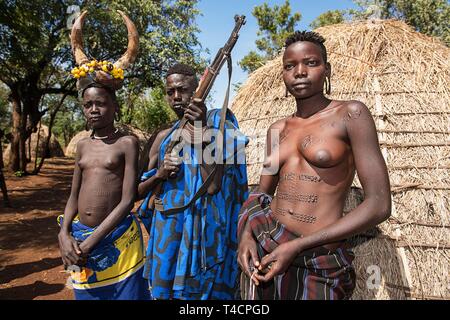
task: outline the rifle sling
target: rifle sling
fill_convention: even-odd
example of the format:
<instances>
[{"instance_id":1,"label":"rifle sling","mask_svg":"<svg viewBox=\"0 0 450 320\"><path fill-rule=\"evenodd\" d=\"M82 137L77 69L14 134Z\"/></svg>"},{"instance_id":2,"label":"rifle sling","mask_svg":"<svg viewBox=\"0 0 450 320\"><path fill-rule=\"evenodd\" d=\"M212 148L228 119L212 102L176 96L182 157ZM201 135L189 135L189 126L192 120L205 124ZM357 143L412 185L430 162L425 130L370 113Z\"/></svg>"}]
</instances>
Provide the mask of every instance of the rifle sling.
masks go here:
<instances>
[{"instance_id":1,"label":"rifle sling","mask_svg":"<svg viewBox=\"0 0 450 320\"><path fill-rule=\"evenodd\" d=\"M206 192L214 177L216 173L217 169L219 165L216 161L213 168L205 180L196 193L188 203L182 206L169 208L165 208L162 201L159 197L155 197L154 202L154 208L163 214L168 215L184 212L183 211L189 207L199 198ZM224 131L226 115L229 99L229 94L231 82L232 69L231 56L227 54L228 81L226 93L223 104L221 110L219 129L220 133L216 142L216 157L221 156L223 157L224 139Z\"/></svg>"}]
</instances>

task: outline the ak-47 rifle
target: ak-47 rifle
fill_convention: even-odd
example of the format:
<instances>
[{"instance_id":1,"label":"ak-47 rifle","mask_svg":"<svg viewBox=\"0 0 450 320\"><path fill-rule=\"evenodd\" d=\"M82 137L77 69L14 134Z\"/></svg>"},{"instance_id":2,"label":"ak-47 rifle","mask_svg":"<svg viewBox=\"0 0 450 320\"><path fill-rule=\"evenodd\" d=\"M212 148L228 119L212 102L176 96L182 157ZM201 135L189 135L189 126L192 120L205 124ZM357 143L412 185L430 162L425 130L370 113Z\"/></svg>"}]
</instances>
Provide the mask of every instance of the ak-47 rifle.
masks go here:
<instances>
[{"instance_id":1,"label":"ak-47 rifle","mask_svg":"<svg viewBox=\"0 0 450 320\"><path fill-rule=\"evenodd\" d=\"M194 94L193 95L192 99L199 99L204 103L212 87L214 82L226 60L230 61L231 57L231 52L239 36L238 34L240 29L245 23L245 16L235 15L235 26L228 40L223 47L219 49L214 60L210 66L206 68L204 73ZM183 117L180 122L178 130L176 130L166 150L166 154L170 154L174 148L182 140L181 133L182 129L184 128L188 121L183 115ZM173 178L176 174L174 173L170 176ZM229 65L231 69L231 63Z\"/></svg>"},{"instance_id":2,"label":"ak-47 rifle","mask_svg":"<svg viewBox=\"0 0 450 320\"><path fill-rule=\"evenodd\" d=\"M229 38L223 47L219 49L211 65L207 67L192 98L193 99L199 99L204 103L224 63L228 61L228 71L229 79L227 91L221 111L221 115L219 128L221 139L216 139L216 155L221 155L223 151L224 126L228 104L231 76L231 52L239 36L239 30L245 23L245 16L241 15L234 15L235 25ZM172 208L164 208L161 201L158 197L163 183L158 184L154 190L152 199L149 201L154 203L155 208L163 213L168 214L178 211L182 211L202 195L207 189L213 178L216 173L218 164L216 163L202 185L189 203L182 207ZM178 127L174 132L171 140L166 150L165 154L170 154L178 143L183 143L181 132L188 122L187 118L183 115ZM176 178L176 173L172 172L169 177Z\"/></svg>"}]
</instances>

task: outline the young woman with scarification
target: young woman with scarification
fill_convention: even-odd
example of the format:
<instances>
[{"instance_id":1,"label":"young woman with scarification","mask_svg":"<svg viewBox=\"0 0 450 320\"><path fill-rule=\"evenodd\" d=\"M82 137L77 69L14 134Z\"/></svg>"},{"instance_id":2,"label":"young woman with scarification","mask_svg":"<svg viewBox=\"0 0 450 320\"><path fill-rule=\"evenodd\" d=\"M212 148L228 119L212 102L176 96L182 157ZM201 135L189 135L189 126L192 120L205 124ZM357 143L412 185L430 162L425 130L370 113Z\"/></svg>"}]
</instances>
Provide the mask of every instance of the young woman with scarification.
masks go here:
<instances>
[{"instance_id":1,"label":"young woman with scarification","mask_svg":"<svg viewBox=\"0 0 450 320\"><path fill-rule=\"evenodd\" d=\"M270 125L267 136L267 155L257 192L251 195L241 211L238 229L239 236L238 261L244 275L242 285L244 298L250 298L247 294L251 284L257 284L252 298L269 299L346 299L350 297L355 286L355 274L352 265L353 255L346 243L346 239L380 223L389 217L391 208L390 188L387 169L379 147L374 121L367 107L359 101L347 101L331 100L324 95L324 88L329 95L331 70L322 36L313 32L297 32L287 39L283 56L283 79L287 90L295 98L297 108L294 114ZM343 208L356 171L365 193L364 202L343 217ZM279 142L273 141L274 133L279 133Z\"/></svg>"}]
</instances>

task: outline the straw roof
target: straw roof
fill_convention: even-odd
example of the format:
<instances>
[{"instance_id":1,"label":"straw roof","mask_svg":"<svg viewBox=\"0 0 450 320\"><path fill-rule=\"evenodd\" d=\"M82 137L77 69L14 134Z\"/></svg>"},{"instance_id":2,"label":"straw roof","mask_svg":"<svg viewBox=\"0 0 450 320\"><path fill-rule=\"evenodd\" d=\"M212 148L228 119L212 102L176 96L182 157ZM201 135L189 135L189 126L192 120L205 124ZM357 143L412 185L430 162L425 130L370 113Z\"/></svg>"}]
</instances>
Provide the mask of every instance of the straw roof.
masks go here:
<instances>
[{"instance_id":1,"label":"straw roof","mask_svg":"<svg viewBox=\"0 0 450 320\"><path fill-rule=\"evenodd\" d=\"M36 153L36 147L38 152L38 158L43 158L44 154L44 148L45 142L49 134L49 129L46 125L41 125L39 132L39 142L38 139L38 131L32 133L30 137L26 142L26 155L28 159L35 159ZM61 157L65 155L62 148L56 137L52 134L50 138L49 145L49 152L48 157ZM9 143L3 154L5 164L10 162L9 161L11 150L11 146ZM31 149L31 155L29 154Z\"/></svg>"},{"instance_id":2,"label":"straw roof","mask_svg":"<svg viewBox=\"0 0 450 320\"><path fill-rule=\"evenodd\" d=\"M91 132L92 131L88 131L84 130L77 133L70 141L65 150L65 153L66 157L70 157L74 158L76 155L76 150L78 142L83 139L90 136Z\"/></svg>"},{"instance_id":3,"label":"straw roof","mask_svg":"<svg viewBox=\"0 0 450 320\"><path fill-rule=\"evenodd\" d=\"M356 255L355 264L359 278L353 299L450 298L450 208L450 137L449 133L450 95L450 49L436 39L415 32L403 22L393 20L375 21L371 20L326 26L316 30L324 37L332 69L332 99L359 100L366 104L374 117L382 151L388 166L392 190L393 209L391 218L376 228L352 239ZM250 185L257 185L264 155L265 134L270 124L295 112L295 100L290 96L285 98L285 88L282 78L282 62L280 55L251 74L234 99L232 109L238 119L242 131L251 138L247 151L248 172ZM356 176L347 204L347 211L362 201L360 184ZM376 286L376 268L381 271L380 286Z\"/></svg>"}]
</instances>

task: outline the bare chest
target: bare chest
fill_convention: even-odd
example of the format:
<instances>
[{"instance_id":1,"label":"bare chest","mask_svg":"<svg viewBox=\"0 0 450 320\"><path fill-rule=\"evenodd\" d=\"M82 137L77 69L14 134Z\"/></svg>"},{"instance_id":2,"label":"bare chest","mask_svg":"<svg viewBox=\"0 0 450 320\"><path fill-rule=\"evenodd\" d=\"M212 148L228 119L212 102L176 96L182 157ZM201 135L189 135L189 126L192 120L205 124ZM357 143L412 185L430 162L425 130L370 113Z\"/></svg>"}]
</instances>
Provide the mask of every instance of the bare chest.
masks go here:
<instances>
[{"instance_id":1,"label":"bare chest","mask_svg":"<svg viewBox=\"0 0 450 320\"><path fill-rule=\"evenodd\" d=\"M119 170L123 167L124 161L124 156L117 146L113 145L107 145L93 141L88 147L84 149L80 157L78 164L81 170L103 169L109 171L114 171Z\"/></svg>"},{"instance_id":2,"label":"bare chest","mask_svg":"<svg viewBox=\"0 0 450 320\"><path fill-rule=\"evenodd\" d=\"M347 141L345 127L341 124L333 116L329 116L309 121L288 121L280 136L280 162L283 163L303 160L316 167L323 168L328 168L336 166L347 158L351 152L350 147Z\"/></svg>"}]
</instances>

